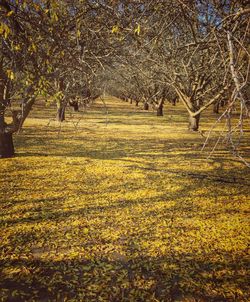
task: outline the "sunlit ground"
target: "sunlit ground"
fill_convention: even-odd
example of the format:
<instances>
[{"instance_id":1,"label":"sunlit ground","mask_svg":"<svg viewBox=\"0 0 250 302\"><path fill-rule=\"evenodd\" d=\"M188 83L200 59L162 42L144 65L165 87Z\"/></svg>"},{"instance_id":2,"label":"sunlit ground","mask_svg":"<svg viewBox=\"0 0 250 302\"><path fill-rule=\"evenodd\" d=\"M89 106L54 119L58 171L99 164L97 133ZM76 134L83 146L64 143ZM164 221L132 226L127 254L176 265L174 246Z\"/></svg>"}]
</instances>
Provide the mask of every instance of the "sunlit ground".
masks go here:
<instances>
[{"instance_id":1,"label":"sunlit ground","mask_svg":"<svg viewBox=\"0 0 250 302\"><path fill-rule=\"evenodd\" d=\"M200 134L187 132L186 112L179 106L166 105L164 117L156 117L152 111L145 112L127 103L106 99L108 115L100 99L93 107L78 113L66 113L67 121L62 123L60 131L58 123L52 120L56 111L52 108L43 108L40 104L34 109L22 132L15 136L16 158L0 160L0 205L1 209L0 258L0 301L156 301L249 301L248 262L250 170L235 158L221 145L207 158L223 125L219 125L211 135L211 141L205 151L200 152L205 139ZM208 123L208 116L201 117L201 130L205 136L216 118L215 114L208 114L213 117ZM242 145L243 158L249 159L249 150L246 144L250 137L249 128Z\"/></svg>"}]
</instances>

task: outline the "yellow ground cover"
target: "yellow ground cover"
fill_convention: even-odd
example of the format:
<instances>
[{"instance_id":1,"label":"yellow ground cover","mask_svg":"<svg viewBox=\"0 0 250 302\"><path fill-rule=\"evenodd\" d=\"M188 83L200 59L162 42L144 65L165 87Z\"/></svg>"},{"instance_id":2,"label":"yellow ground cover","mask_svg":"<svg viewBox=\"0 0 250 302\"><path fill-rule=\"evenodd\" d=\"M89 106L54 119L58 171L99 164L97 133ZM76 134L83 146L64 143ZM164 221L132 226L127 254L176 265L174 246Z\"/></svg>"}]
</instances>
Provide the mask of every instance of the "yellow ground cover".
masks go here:
<instances>
[{"instance_id":1,"label":"yellow ground cover","mask_svg":"<svg viewBox=\"0 0 250 302\"><path fill-rule=\"evenodd\" d=\"M249 223L248 219L250 184L249 169L230 155L221 145L207 161L207 152L200 152L204 139L199 133L189 133L186 129L186 117L182 107L166 106L166 115L160 118L115 99L106 99L108 115L100 101L83 112L67 114L59 133L59 126L53 119L54 108L43 108L40 103L35 107L22 132L15 137L17 157L0 161L0 268L0 301L199 301L249 301L248 269ZM201 120L201 128L205 135L213 123L206 115ZM221 129L217 129L212 135L211 149L215 138ZM245 157L250 150L245 145L243 149ZM245 141L249 140L249 132L246 132Z\"/></svg>"}]
</instances>

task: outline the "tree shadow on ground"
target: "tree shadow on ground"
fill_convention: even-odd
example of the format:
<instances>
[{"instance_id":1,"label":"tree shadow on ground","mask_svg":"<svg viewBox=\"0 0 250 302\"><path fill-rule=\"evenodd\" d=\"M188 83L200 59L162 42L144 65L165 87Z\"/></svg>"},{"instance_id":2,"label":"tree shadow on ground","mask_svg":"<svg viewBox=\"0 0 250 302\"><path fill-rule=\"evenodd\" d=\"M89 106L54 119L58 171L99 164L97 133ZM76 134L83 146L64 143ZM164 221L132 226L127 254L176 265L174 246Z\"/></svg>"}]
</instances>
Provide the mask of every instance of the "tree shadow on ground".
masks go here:
<instances>
[{"instance_id":1,"label":"tree shadow on ground","mask_svg":"<svg viewBox=\"0 0 250 302\"><path fill-rule=\"evenodd\" d=\"M27 244L29 251L29 256L22 256L22 246L18 257L10 257L1 260L0 291L3 301L17 302L26 301L108 301L112 302L149 301L160 301L164 302L181 301L221 302L225 301L248 301L247 258L247 251L241 249L234 251L210 247L197 251L192 250L192 245L186 247L186 251L178 250L178 237L195 232L200 228L196 221L219 221L223 214L231 216L240 214L245 215L244 209L236 209L234 204L231 208L222 208L215 197L230 200L230 187L235 188L238 184L229 184L227 193L219 190L214 192L214 182L198 179L196 183L182 181L182 187L171 192L166 191L154 197L128 200L124 198L120 198L110 204L102 205L97 205L90 202L67 209L63 207L63 199L36 199L31 202L35 208L24 210L19 218L7 218L2 223L10 228L20 226L11 240L11 246L18 247L20 236L23 245ZM131 218L136 226L146 222L145 228L132 230L134 226L130 225L131 231L116 239L101 239L96 235L99 231L109 227L112 223L114 214L125 212L133 213ZM66 246L60 242L57 246L46 245L46 236L53 236L53 230L44 230L45 245L36 247L35 242L39 235L35 229L22 230L21 225L37 226L51 223L56 224L58 234L65 238ZM89 221L98 217L103 219L103 225L96 226L87 240L83 241L77 238L76 228L73 223L79 217L85 217ZM156 253L150 257L143 243L144 239L149 242L149 248L157 239L154 234L158 224L167 221L168 229L162 233L161 237L168 235L163 247L159 246ZM203 184L206 188L206 199L213 203L206 209L202 201L195 201L196 191ZM115 192L119 189L119 185L109 187L109 193ZM65 236L70 232L76 237L73 242ZM130 189L132 193L138 189L136 185ZM185 223L191 219L195 222L192 225ZM113 224L112 230L116 230L120 226ZM143 208L144 213L138 212L137 207ZM26 211L30 213L29 217L24 218ZM86 251L91 251L91 258L87 255ZM122 249L117 251L117 245ZM108 248L112 243L113 249ZM50 259L53 253L54 260ZM41 203L43 208L38 208ZM3 249L8 248L3 244ZM152 177L151 171L148 177Z\"/></svg>"},{"instance_id":2,"label":"tree shadow on ground","mask_svg":"<svg viewBox=\"0 0 250 302\"><path fill-rule=\"evenodd\" d=\"M2 296L7 301L15 302L26 301L108 301L112 302L149 301L209 301L213 302L234 301L247 301L247 277L241 274L247 263L247 258L235 258L228 254L220 254L222 260L216 260L213 255L207 254L199 255L190 253L184 254L173 253L170 249L166 256L149 257L143 256L130 259L131 249L122 254L112 252L107 255L102 255L91 260L85 259L83 254L72 259L57 261L51 261L39 257L43 257L37 251L32 260L12 260L7 263L3 260L0 264L2 268L0 283ZM236 286L239 291L232 292ZM8 270L8 266L12 266L12 270Z\"/></svg>"},{"instance_id":3,"label":"tree shadow on ground","mask_svg":"<svg viewBox=\"0 0 250 302\"><path fill-rule=\"evenodd\" d=\"M72 136L68 135L46 137L46 131L39 134L34 138L32 135L32 130L30 129L23 134L16 137L16 141L19 148L25 148L26 151L21 153L17 153L17 156L35 156L39 155L46 156L87 157L95 159L118 159L122 157L127 157L144 158L149 157L153 160L162 157L173 157L178 158L178 154L182 155L184 159L190 160L199 158L204 159L208 154L200 151L205 140L197 134L192 137L184 138L179 141L175 139L168 139L166 133L166 138L158 138L154 139L145 137L134 138L133 136L126 138L114 138L113 136L106 133L101 133L94 137L83 136L76 135L72 142ZM213 157L213 161L225 159L216 156L228 156L228 151L223 148L216 150ZM250 149L246 148L245 149L246 156L249 155ZM227 160L233 160L233 159L227 158Z\"/></svg>"}]
</instances>

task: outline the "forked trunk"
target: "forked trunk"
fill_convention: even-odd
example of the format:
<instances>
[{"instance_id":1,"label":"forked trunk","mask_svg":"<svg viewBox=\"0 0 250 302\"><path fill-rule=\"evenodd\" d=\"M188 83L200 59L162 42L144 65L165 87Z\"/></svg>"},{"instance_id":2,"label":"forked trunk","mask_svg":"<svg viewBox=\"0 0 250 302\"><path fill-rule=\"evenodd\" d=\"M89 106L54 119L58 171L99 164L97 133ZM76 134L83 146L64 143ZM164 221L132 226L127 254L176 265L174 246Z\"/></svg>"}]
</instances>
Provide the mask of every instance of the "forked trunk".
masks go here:
<instances>
[{"instance_id":1,"label":"forked trunk","mask_svg":"<svg viewBox=\"0 0 250 302\"><path fill-rule=\"evenodd\" d=\"M189 119L189 130L194 131L198 131L199 127L200 115L192 116L190 114Z\"/></svg>"},{"instance_id":2,"label":"forked trunk","mask_svg":"<svg viewBox=\"0 0 250 302\"><path fill-rule=\"evenodd\" d=\"M14 147L12 133L0 133L0 158L9 158L14 156Z\"/></svg>"}]
</instances>

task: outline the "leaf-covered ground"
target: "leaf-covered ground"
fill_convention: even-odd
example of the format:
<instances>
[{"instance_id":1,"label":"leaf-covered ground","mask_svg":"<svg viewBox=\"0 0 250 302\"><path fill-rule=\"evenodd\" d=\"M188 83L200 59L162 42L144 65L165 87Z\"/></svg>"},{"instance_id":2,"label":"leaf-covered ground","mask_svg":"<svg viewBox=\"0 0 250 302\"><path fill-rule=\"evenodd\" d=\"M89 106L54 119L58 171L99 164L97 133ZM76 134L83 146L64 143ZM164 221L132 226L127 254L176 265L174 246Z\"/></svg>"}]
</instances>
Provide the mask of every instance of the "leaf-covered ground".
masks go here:
<instances>
[{"instance_id":1,"label":"leaf-covered ground","mask_svg":"<svg viewBox=\"0 0 250 302\"><path fill-rule=\"evenodd\" d=\"M126 103L121 103L116 100L107 100L108 116L100 101L93 107L82 113L75 113L64 122L58 135L59 125L51 119L54 112L53 108L42 109L41 104L35 108L23 131L15 137L17 157L0 161L0 227L0 297L0 301L129 301L249 301L248 266L249 222L248 218L250 185L249 169L228 154L222 147L206 160L207 153L200 152L204 139L200 134L186 131L186 117L181 108L166 106L166 117L158 118L151 112L144 112ZM203 117L200 128L206 132L213 122ZM248 150L245 145L245 157Z\"/></svg>"}]
</instances>

